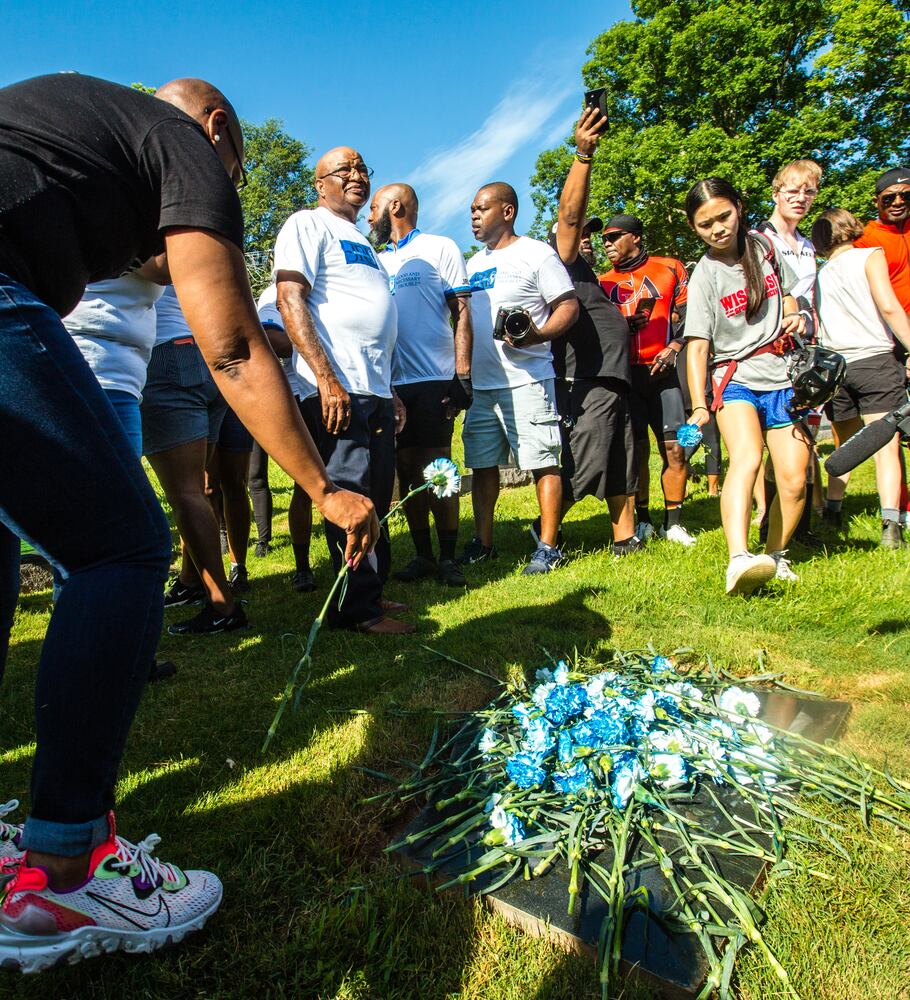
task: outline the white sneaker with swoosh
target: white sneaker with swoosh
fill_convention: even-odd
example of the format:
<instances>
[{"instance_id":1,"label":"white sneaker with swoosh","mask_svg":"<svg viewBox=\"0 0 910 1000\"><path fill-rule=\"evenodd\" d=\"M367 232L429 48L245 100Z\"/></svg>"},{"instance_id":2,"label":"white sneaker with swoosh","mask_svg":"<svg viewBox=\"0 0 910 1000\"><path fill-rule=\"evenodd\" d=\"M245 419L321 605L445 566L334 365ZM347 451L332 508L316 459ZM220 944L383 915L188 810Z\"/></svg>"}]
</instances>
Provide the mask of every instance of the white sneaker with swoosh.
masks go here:
<instances>
[{"instance_id":1,"label":"white sneaker with swoosh","mask_svg":"<svg viewBox=\"0 0 910 1000\"><path fill-rule=\"evenodd\" d=\"M116 836L112 813L109 839L92 852L86 882L68 890L57 891L49 885L46 869L28 865L28 855L4 862L4 873L13 877L0 890L0 968L30 973L118 950L134 953L148 952L181 939L190 932L200 929L221 903L222 885L215 875L205 871L185 871L152 857L160 838L153 833L137 845Z\"/></svg>"},{"instance_id":2,"label":"white sneaker with swoosh","mask_svg":"<svg viewBox=\"0 0 910 1000\"><path fill-rule=\"evenodd\" d=\"M0 805L0 863L21 853L19 846L19 840L22 830L22 824L13 824L5 822L3 818L16 810L19 805L18 800L13 799L8 802Z\"/></svg>"}]
</instances>

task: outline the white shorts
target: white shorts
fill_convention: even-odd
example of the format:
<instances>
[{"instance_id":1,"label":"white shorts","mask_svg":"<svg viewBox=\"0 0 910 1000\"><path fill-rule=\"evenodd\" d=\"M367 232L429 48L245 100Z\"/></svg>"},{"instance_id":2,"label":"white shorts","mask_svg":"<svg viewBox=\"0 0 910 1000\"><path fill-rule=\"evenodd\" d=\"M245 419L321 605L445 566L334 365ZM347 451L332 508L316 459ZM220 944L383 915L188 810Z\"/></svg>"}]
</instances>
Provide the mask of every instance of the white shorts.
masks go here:
<instances>
[{"instance_id":1,"label":"white shorts","mask_svg":"<svg viewBox=\"0 0 910 1000\"><path fill-rule=\"evenodd\" d=\"M560 465L560 444L559 421L555 397L555 379L548 379L512 388L474 389L473 405L465 413L463 435L466 465L474 469L508 465L510 452L520 470L537 470L556 467Z\"/></svg>"}]
</instances>

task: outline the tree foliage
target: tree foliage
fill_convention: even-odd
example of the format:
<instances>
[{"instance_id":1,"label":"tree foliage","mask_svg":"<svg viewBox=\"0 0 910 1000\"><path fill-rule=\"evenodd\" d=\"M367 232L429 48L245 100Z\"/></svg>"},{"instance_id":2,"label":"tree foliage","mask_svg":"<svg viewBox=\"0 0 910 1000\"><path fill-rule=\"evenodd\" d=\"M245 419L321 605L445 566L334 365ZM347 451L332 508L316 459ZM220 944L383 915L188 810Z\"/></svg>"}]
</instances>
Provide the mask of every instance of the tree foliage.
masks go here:
<instances>
[{"instance_id":1,"label":"tree foliage","mask_svg":"<svg viewBox=\"0 0 910 1000\"><path fill-rule=\"evenodd\" d=\"M314 172L309 160L312 150L308 145L287 133L279 119L269 119L259 126L244 122L245 160L249 183L241 192L245 223L245 252L254 259L268 257L271 253L280 228L291 214L315 203Z\"/></svg>"},{"instance_id":2,"label":"tree foliage","mask_svg":"<svg viewBox=\"0 0 910 1000\"><path fill-rule=\"evenodd\" d=\"M826 173L815 210L837 204L865 218L871 209L875 174L910 156L910 25L907 18L908 0L632 0L634 20L616 24L593 40L583 72L584 88L606 87L611 124L598 149L592 176L592 209L601 214L630 210L644 219L650 248L685 258L698 255L704 249L688 228L681 204L693 181L712 174L726 177L742 190L755 219L770 213L770 182L780 165L795 158L814 157ZM559 147L540 154L532 180L537 233L555 216L557 200L573 155L572 137Z\"/></svg>"}]
</instances>

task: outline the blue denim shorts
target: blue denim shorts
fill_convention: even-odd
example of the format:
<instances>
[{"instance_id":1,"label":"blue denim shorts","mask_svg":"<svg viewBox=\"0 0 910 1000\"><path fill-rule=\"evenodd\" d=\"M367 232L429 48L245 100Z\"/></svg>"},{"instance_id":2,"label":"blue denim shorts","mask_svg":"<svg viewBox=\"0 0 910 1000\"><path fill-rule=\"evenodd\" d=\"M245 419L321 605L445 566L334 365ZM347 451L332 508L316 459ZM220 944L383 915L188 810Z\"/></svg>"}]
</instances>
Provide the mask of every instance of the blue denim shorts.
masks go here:
<instances>
[{"instance_id":1,"label":"blue denim shorts","mask_svg":"<svg viewBox=\"0 0 910 1000\"><path fill-rule=\"evenodd\" d=\"M808 411L789 412L788 407L794 392L792 387L774 390L754 390L742 384L731 382L724 389L722 399L724 405L736 401L743 401L753 406L757 412L762 429L767 430L781 428L800 422Z\"/></svg>"},{"instance_id":2,"label":"blue denim shorts","mask_svg":"<svg viewBox=\"0 0 910 1000\"><path fill-rule=\"evenodd\" d=\"M227 404L214 382L198 348L190 338L158 344L152 351L141 407L144 454L150 455L169 450L188 443L204 439L211 444L217 443Z\"/></svg>"}]
</instances>

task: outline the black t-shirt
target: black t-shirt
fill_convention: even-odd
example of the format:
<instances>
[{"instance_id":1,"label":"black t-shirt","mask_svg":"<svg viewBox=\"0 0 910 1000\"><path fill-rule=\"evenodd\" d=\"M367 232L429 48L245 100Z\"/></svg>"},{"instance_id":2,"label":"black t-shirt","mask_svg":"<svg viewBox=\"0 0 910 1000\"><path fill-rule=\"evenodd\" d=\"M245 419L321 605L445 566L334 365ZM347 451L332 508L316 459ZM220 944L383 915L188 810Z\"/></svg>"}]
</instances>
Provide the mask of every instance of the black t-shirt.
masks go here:
<instances>
[{"instance_id":1,"label":"black t-shirt","mask_svg":"<svg viewBox=\"0 0 910 1000\"><path fill-rule=\"evenodd\" d=\"M573 263L566 268L575 286L579 304L579 315L576 322L566 335L555 340L551 345L556 373L559 378L614 378L629 383L631 378L629 355L629 330L627 322L618 308L607 298L591 266L579 255Z\"/></svg>"},{"instance_id":2,"label":"black t-shirt","mask_svg":"<svg viewBox=\"0 0 910 1000\"><path fill-rule=\"evenodd\" d=\"M211 230L242 247L243 221L238 195L215 151L199 125L172 105L130 88L74 73L35 78L0 89L0 270L26 286L61 315L66 315L78 302L88 282L115 277L163 250L163 230L173 226Z\"/></svg>"}]
</instances>

